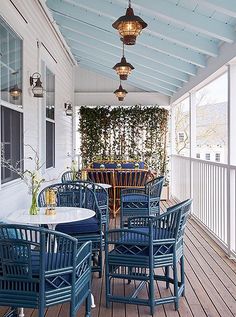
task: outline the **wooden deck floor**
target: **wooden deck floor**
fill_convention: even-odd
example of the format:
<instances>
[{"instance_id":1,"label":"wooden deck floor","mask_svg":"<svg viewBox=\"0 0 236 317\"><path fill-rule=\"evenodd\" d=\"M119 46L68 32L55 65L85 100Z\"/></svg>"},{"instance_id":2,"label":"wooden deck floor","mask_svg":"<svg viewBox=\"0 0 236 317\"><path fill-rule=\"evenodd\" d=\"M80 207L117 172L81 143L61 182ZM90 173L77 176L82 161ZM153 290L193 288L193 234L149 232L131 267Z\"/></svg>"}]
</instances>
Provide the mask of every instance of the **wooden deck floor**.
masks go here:
<instances>
[{"instance_id":1,"label":"wooden deck floor","mask_svg":"<svg viewBox=\"0 0 236 317\"><path fill-rule=\"evenodd\" d=\"M186 285L186 296L180 299L180 307L178 312L174 310L173 304L161 306L157 306L155 310L155 317L216 317L220 316L225 317L236 316L236 263L228 258L225 254L194 221L190 219L187 227L185 239L185 263ZM105 306L105 285L104 274L100 280L95 273L93 277L93 292L96 304L96 308L92 309L92 317L139 317L150 316L148 307L131 305L120 304L114 303L109 310ZM46 317L69 317L68 304L53 307L47 310L45 314ZM122 283L114 285L115 289L122 294L127 291L129 286ZM156 292L161 296L165 296L169 293L162 284L156 286ZM37 317L37 310L26 310L25 311L25 317ZM0 317L7 311L7 308L0 307ZM78 313L78 316L84 316L84 308L82 307ZM116 226L117 220L111 219L111 227ZM170 201L162 205L162 208L173 203Z\"/></svg>"}]
</instances>

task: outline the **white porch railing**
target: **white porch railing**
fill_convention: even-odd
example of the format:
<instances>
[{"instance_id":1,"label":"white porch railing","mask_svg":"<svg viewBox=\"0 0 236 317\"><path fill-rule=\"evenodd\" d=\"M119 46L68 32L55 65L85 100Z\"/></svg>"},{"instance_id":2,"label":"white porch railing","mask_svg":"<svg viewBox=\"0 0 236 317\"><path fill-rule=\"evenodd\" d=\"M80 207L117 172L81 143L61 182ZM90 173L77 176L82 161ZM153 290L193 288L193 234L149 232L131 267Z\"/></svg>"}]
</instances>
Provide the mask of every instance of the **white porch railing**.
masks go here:
<instances>
[{"instance_id":1,"label":"white porch railing","mask_svg":"<svg viewBox=\"0 0 236 317\"><path fill-rule=\"evenodd\" d=\"M212 235L217 241L227 251L229 255L236 255L236 247L235 243L236 239L236 219L235 215L236 211L235 199L236 167L202 160L173 155L171 162L171 194L180 200L188 199L189 197L193 198L193 203L192 214Z\"/></svg>"}]
</instances>

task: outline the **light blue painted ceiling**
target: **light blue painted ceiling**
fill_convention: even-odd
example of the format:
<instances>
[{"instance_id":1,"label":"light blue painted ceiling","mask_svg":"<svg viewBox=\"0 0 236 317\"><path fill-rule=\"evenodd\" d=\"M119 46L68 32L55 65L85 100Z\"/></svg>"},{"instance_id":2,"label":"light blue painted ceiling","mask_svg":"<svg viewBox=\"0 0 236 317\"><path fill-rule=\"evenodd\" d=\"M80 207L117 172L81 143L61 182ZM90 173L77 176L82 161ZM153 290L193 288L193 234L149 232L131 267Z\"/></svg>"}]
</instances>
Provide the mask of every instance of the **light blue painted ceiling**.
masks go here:
<instances>
[{"instance_id":1,"label":"light blue painted ceiling","mask_svg":"<svg viewBox=\"0 0 236 317\"><path fill-rule=\"evenodd\" d=\"M140 16L149 25L137 39L136 46L125 46L125 58L136 68L129 77L127 83L143 90L161 93L168 96L172 96L187 82L198 73L199 68L207 67L208 57L218 57L220 46L224 43L234 44L236 37L235 29L236 23L236 0L133 0L132 4L135 14ZM122 58L122 43L119 38L117 31L112 27L112 23L119 17L125 14L128 4L128 0L47 0L47 4L67 43L78 62L84 67L113 78L117 75L112 68Z\"/></svg>"}]
</instances>

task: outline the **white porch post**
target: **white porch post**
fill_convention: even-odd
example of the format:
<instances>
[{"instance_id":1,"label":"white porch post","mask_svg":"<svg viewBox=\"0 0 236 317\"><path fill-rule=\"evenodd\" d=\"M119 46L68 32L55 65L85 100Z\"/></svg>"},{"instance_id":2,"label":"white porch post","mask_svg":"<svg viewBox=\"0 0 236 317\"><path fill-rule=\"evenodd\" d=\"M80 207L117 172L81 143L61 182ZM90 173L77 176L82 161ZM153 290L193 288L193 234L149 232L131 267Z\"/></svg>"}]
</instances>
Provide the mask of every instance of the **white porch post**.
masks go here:
<instances>
[{"instance_id":1,"label":"white porch post","mask_svg":"<svg viewBox=\"0 0 236 317\"><path fill-rule=\"evenodd\" d=\"M236 146L235 148L236 140L236 130L235 126L236 116L236 91L235 87L236 79L236 64L235 62L228 65L228 149L227 162L228 166L227 177L227 236L228 254L230 255L232 250L235 250L235 229L236 231L235 224L235 215L236 211L235 198L235 180L236 176L235 174L235 170L230 168L231 165L236 165Z\"/></svg>"},{"instance_id":2,"label":"white porch post","mask_svg":"<svg viewBox=\"0 0 236 317\"><path fill-rule=\"evenodd\" d=\"M190 168L190 196L192 199L193 195L194 186L193 171L193 163L192 158L196 158L196 92L194 91L189 94L189 124L190 144L190 152L189 156ZM193 202L191 212L193 212L194 208L194 200Z\"/></svg>"}]
</instances>

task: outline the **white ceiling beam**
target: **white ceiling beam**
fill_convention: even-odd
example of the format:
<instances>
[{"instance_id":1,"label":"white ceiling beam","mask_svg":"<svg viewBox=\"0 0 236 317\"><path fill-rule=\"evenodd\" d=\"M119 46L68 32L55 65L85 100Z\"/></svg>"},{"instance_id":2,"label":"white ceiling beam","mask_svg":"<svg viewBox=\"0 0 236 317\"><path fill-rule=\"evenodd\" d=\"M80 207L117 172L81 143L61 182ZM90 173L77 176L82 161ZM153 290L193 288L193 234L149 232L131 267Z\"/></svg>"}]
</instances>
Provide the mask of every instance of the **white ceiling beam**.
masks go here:
<instances>
[{"instance_id":1,"label":"white ceiling beam","mask_svg":"<svg viewBox=\"0 0 236 317\"><path fill-rule=\"evenodd\" d=\"M144 16L143 18L147 21L149 27L143 31L143 38L151 34L157 38L163 38L175 44L176 43L182 46L189 48L198 52L212 56L217 56L218 52L218 48L216 43L210 41L199 34L195 34L187 30L183 30L170 25L159 20L155 20L152 18ZM79 10L75 10L75 9L79 2L73 6L69 3L64 2L60 1L51 0L47 0L47 5L54 11L54 15L57 12L65 16L65 15L73 17L81 22L89 24L93 27L99 27L106 30L106 31L115 32L111 26L111 25L115 20L118 16L120 10L120 15L124 14L124 8L116 4L115 9L113 16L107 19L107 23L105 25L104 18L104 14L103 10L97 10L101 7L101 3L96 3L97 12L93 12L96 10L89 11L82 8ZM89 3L90 4L94 5L94 0L92 1L87 1L87 7ZM108 2L109 6L113 9L114 3ZM104 8L106 1L104 0L102 4ZM92 12L95 14L87 14ZM116 7L118 7L118 11L117 12ZM107 13L105 17L108 17Z\"/></svg>"},{"instance_id":2,"label":"white ceiling beam","mask_svg":"<svg viewBox=\"0 0 236 317\"><path fill-rule=\"evenodd\" d=\"M198 0L198 4L199 3L203 5L220 13L222 13L228 16L236 18L236 1L234 0Z\"/></svg>"},{"instance_id":3,"label":"white ceiling beam","mask_svg":"<svg viewBox=\"0 0 236 317\"><path fill-rule=\"evenodd\" d=\"M201 33L206 35L232 44L235 40L235 31L232 26L214 19L210 17L207 17L173 3L168 2L165 0L160 0L156 1L150 0L145 0L145 4L143 0L136 0L131 4L135 11L140 11L147 15L163 19L170 22L183 26ZM115 0L118 2L127 4L127 0Z\"/></svg>"}]
</instances>

